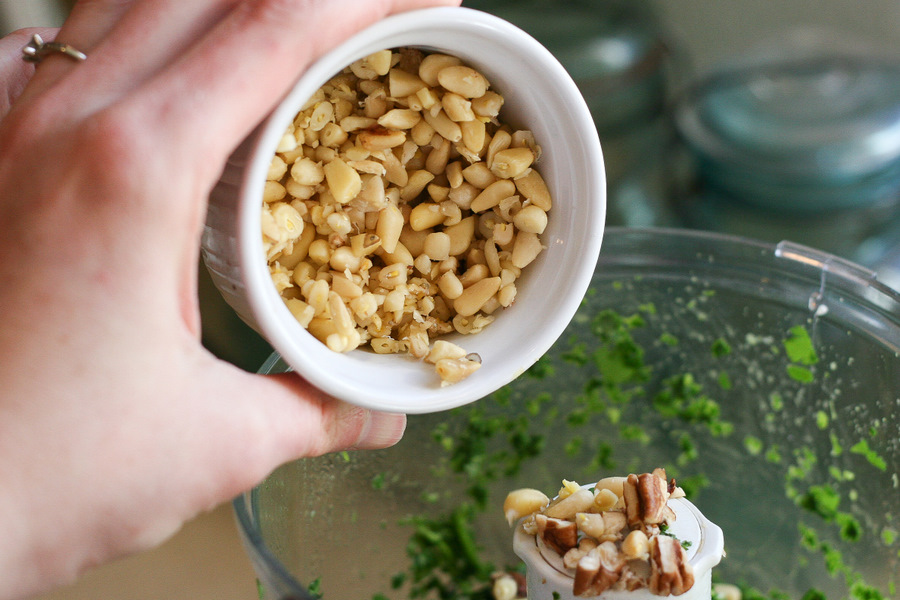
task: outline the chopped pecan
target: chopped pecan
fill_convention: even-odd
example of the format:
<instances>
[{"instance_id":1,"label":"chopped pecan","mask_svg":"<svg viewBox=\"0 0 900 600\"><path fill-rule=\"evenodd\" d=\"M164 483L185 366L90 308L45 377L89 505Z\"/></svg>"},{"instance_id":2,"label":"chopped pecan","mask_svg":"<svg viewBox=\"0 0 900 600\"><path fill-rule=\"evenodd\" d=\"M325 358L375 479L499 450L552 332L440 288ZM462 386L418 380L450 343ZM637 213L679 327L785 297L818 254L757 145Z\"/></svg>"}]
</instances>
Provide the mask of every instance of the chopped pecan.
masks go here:
<instances>
[{"instance_id":1,"label":"chopped pecan","mask_svg":"<svg viewBox=\"0 0 900 600\"><path fill-rule=\"evenodd\" d=\"M624 483L623 492L627 522L630 527L636 528L642 525L655 525L664 521L668 497L668 485L663 474L661 478L656 471L652 474L645 473L640 475L630 474Z\"/></svg>"},{"instance_id":2,"label":"chopped pecan","mask_svg":"<svg viewBox=\"0 0 900 600\"><path fill-rule=\"evenodd\" d=\"M567 569L575 569L579 560L599 545L599 542L592 538L588 537L584 537L579 542L577 547L569 550L563 558L563 563Z\"/></svg>"},{"instance_id":3,"label":"chopped pecan","mask_svg":"<svg viewBox=\"0 0 900 600\"><path fill-rule=\"evenodd\" d=\"M614 542L604 542L580 559L576 567L573 589L574 596L596 596L601 594L618 581L620 574L625 566L625 562Z\"/></svg>"},{"instance_id":4,"label":"chopped pecan","mask_svg":"<svg viewBox=\"0 0 900 600\"><path fill-rule=\"evenodd\" d=\"M650 551L650 558L651 572L649 584L650 591L655 594L663 596L672 595L680 595L689 590L694 584L693 568L688 561L684 550L677 539L666 536L657 536L651 540Z\"/></svg>"},{"instance_id":5,"label":"chopped pecan","mask_svg":"<svg viewBox=\"0 0 900 600\"><path fill-rule=\"evenodd\" d=\"M644 560L632 560L627 562L620 575L619 580L615 587L619 589L630 591L646 588L650 573L649 563Z\"/></svg>"},{"instance_id":6,"label":"chopped pecan","mask_svg":"<svg viewBox=\"0 0 900 600\"><path fill-rule=\"evenodd\" d=\"M538 533L545 544L557 552L560 556L564 556L567 551L577 546L577 540L578 534L576 524L573 522L555 518L551 518L538 513L535 517Z\"/></svg>"}]
</instances>

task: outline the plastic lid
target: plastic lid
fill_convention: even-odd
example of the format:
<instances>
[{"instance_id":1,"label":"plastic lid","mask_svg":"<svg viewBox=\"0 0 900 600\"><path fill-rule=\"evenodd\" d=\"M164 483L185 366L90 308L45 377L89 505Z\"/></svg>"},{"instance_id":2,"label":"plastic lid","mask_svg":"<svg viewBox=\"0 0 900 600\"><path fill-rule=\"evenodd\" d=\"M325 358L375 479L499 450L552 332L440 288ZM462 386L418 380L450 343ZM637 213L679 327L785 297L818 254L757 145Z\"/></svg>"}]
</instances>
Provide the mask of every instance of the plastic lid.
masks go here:
<instances>
[{"instance_id":1,"label":"plastic lid","mask_svg":"<svg viewBox=\"0 0 900 600\"><path fill-rule=\"evenodd\" d=\"M676 121L684 138L698 158L702 176L710 184L735 193L748 201L785 209L846 208L871 204L900 188L900 63L846 48L824 48L825 33L804 39L803 46L789 44L725 69L698 83L678 105Z\"/></svg>"}]
</instances>

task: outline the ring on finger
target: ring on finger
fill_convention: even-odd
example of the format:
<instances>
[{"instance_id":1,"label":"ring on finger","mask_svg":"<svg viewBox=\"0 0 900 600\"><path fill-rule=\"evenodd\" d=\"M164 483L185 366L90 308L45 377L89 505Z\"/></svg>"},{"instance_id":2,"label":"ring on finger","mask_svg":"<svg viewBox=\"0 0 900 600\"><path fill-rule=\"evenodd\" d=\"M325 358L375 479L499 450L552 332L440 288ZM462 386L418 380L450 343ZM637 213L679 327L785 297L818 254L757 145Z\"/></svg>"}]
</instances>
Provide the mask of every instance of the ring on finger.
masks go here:
<instances>
[{"instance_id":1,"label":"ring on finger","mask_svg":"<svg viewBox=\"0 0 900 600\"><path fill-rule=\"evenodd\" d=\"M87 57L87 55L68 44L57 42L44 42L40 35L34 34L31 40L22 50L22 57L26 62L39 63L47 56L54 53L59 53L69 57L77 61L84 61Z\"/></svg>"}]
</instances>

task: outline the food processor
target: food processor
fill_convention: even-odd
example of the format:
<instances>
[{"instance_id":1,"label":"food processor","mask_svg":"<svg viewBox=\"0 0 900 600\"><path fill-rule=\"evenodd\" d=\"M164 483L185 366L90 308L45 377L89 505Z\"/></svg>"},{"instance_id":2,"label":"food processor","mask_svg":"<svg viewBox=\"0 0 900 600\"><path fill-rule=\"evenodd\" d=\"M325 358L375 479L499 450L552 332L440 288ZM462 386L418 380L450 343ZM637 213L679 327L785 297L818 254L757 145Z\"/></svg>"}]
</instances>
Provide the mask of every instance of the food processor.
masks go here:
<instances>
[{"instance_id":1,"label":"food processor","mask_svg":"<svg viewBox=\"0 0 900 600\"><path fill-rule=\"evenodd\" d=\"M665 468L705 517L723 529L726 557L713 569L712 585L729 584L742 590L744 599L896 598L900 571L900 295L880 283L874 273L837 257L793 243L768 244L707 231L608 228L592 285L572 323L549 352L521 377L491 396L449 412L411 416L404 440L388 450L338 453L288 463L234 502L239 528L260 580L260 597L267 599L490 598L491 580L499 573L523 574L501 506L508 491L523 487L542 489L552 497L563 479L586 484L604 477ZM286 366L273 356L262 371L279 372Z\"/></svg>"}]
</instances>

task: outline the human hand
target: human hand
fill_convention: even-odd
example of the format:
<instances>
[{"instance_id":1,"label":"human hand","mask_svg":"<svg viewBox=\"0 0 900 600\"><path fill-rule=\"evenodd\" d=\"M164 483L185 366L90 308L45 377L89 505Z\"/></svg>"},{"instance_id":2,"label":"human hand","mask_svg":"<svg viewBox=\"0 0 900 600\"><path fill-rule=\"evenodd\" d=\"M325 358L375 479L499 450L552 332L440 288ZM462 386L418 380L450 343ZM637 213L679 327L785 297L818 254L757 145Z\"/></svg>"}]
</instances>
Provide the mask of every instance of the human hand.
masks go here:
<instances>
[{"instance_id":1,"label":"human hand","mask_svg":"<svg viewBox=\"0 0 900 600\"><path fill-rule=\"evenodd\" d=\"M200 344L196 285L198 249L208 194L230 152L262 119L311 61L361 28L393 12L432 5L457 4L456 0L194 0L81 0L57 37L89 55L82 64L60 55L49 56L34 70L19 58L31 32L21 32L0 41L0 76L6 89L0 95L0 226L0 429L0 564L1 598L21 597L69 581L89 566L156 545L176 531L184 521L256 484L278 465L288 460L344 448L378 448L396 443L406 425L404 416L369 412L326 397L295 375L264 377L247 373L213 358Z\"/></svg>"}]
</instances>

